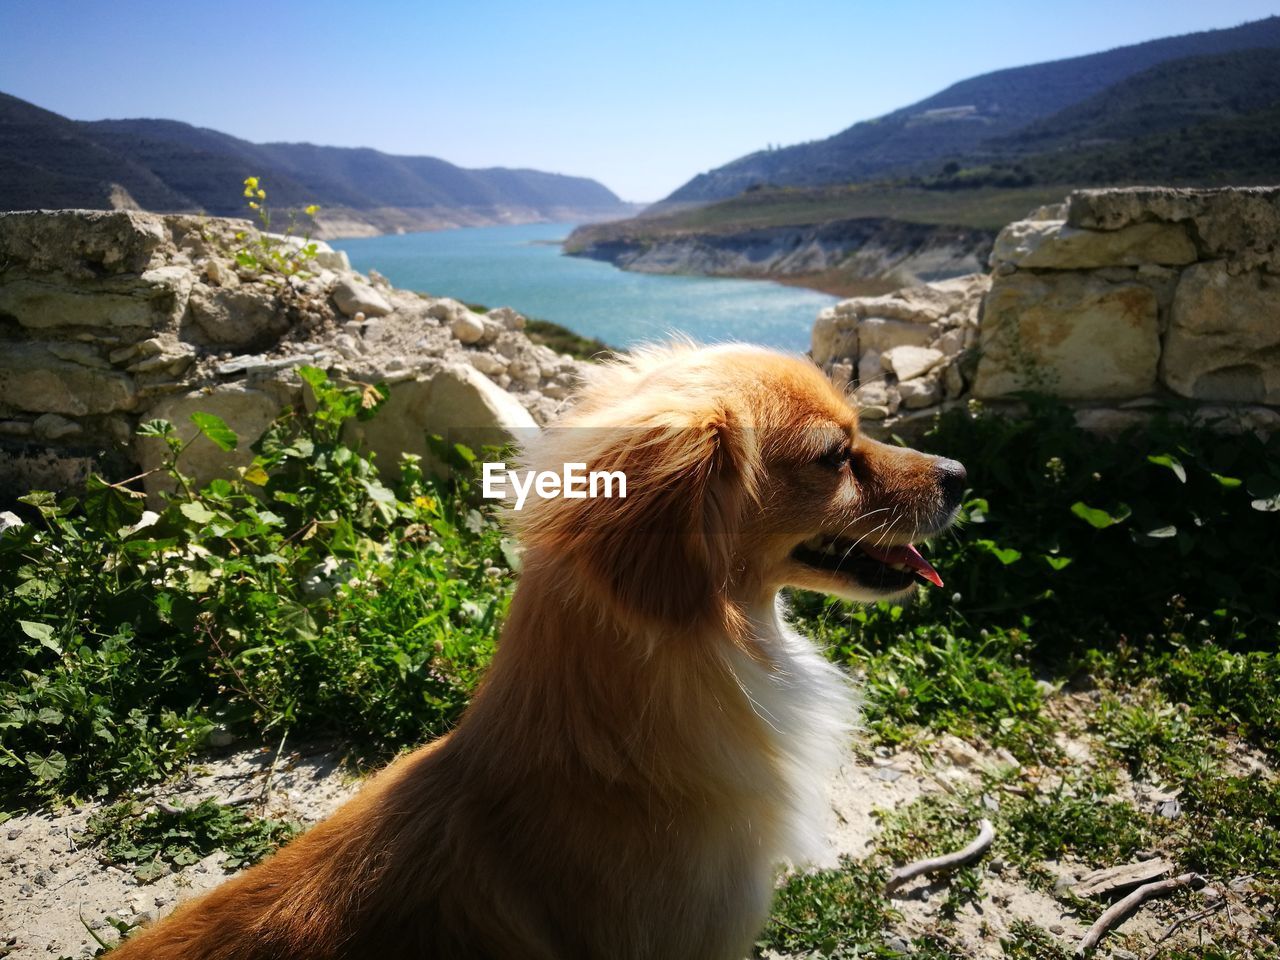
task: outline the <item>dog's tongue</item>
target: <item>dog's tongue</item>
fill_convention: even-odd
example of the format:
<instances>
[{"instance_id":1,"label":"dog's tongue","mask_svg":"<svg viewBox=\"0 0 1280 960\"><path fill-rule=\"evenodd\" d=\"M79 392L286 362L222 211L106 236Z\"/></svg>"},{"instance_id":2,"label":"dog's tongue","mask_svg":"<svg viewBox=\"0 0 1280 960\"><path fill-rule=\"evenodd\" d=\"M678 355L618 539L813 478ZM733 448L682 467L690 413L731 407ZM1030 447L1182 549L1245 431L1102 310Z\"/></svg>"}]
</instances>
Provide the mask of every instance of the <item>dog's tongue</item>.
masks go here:
<instances>
[{"instance_id":1,"label":"dog's tongue","mask_svg":"<svg viewBox=\"0 0 1280 960\"><path fill-rule=\"evenodd\" d=\"M943 587L943 581L935 569L920 553L913 545L907 545L884 548L879 548L863 543L860 549L883 564L905 564L914 570L917 575L939 587Z\"/></svg>"}]
</instances>

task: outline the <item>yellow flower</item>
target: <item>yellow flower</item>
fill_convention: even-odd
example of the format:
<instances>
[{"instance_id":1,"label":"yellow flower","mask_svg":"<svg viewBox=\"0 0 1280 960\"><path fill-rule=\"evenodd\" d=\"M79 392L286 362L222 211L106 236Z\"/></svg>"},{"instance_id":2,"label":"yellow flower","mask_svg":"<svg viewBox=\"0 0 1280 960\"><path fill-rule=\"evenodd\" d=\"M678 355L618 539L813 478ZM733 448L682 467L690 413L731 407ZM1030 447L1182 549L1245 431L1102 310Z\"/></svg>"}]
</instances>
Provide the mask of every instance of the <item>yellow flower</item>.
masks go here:
<instances>
[{"instance_id":1,"label":"yellow flower","mask_svg":"<svg viewBox=\"0 0 1280 960\"><path fill-rule=\"evenodd\" d=\"M435 505L434 499L429 497L419 495L414 498L413 505L419 509L428 510L434 509Z\"/></svg>"},{"instance_id":2,"label":"yellow flower","mask_svg":"<svg viewBox=\"0 0 1280 960\"><path fill-rule=\"evenodd\" d=\"M309 216L313 216L317 213L319 209L319 205L315 204L311 204L306 207L304 212Z\"/></svg>"},{"instance_id":3,"label":"yellow flower","mask_svg":"<svg viewBox=\"0 0 1280 960\"><path fill-rule=\"evenodd\" d=\"M260 199L265 199L266 194L264 189L258 189L256 192L257 197Z\"/></svg>"},{"instance_id":4,"label":"yellow flower","mask_svg":"<svg viewBox=\"0 0 1280 960\"><path fill-rule=\"evenodd\" d=\"M251 188L247 187L244 190L243 195L247 198L253 196L253 192Z\"/></svg>"},{"instance_id":5,"label":"yellow flower","mask_svg":"<svg viewBox=\"0 0 1280 960\"><path fill-rule=\"evenodd\" d=\"M259 177L249 177L244 180L244 185L251 190L257 189L259 184Z\"/></svg>"},{"instance_id":6,"label":"yellow flower","mask_svg":"<svg viewBox=\"0 0 1280 960\"><path fill-rule=\"evenodd\" d=\"M259 209L259 204L255 202L251 201L248 205L250 208L255 210Z\"/></svg>"}]
</instances>

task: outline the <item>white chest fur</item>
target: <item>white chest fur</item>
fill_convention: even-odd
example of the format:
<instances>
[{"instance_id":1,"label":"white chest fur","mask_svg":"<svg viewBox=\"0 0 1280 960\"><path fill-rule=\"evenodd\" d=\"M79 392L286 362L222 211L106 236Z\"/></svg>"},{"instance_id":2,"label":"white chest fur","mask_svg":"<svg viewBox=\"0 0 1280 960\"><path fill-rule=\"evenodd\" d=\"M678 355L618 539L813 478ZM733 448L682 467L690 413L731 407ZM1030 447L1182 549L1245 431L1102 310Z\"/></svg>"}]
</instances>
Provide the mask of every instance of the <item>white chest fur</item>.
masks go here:
<instances>
[{"instance_id":1,"label":"white chest fur","mask_svg":"<svg viewBox=\"0 0 1280 960\"><path fill-rule=\"evenodd\" d=\"M734 667L741 688L764 725L781 764L777 802L784 806L782 834L776 851L772 851L774 863L801 865L822 857L824 849L823 837L831 815L826 796L827 785L848 751L858 716L859 697L853 683L842 671L827 661L809 640L801 636L785 622L785 607L781 599L752 615L753 629L774 662L767 668L742 655Z\"/></svg>"}]
</instances>

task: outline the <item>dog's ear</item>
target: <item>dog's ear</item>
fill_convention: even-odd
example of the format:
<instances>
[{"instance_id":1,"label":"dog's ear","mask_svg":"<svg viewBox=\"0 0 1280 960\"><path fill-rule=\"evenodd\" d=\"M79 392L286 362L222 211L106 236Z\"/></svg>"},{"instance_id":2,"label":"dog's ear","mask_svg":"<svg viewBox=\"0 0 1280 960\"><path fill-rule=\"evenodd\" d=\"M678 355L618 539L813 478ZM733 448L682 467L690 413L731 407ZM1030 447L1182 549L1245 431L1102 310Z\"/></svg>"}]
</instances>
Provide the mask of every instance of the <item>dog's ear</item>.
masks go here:
<instances>
[{"instance_id":1,"label":"dog's ear","mask_svg":"<svg viewBox=\"0 0 1280 960\"><path fill-rule=\"evenodd\" d=\"M737 530L742 512L753 499L755 454L749 435L723 407L700 411L664 412L636 425L606 428L571 428L573 437L543 445L542 468L557 469L544 455L551 450L569 453L590 472L621 472L625 477L625 497L619 496L616 482L612 497L546 498L529 503L516 522L526 545L545 559L573 563L578 581L590 585L624 616L655 624L689 624L723 610Z\"/></svg>"}]
</instances>

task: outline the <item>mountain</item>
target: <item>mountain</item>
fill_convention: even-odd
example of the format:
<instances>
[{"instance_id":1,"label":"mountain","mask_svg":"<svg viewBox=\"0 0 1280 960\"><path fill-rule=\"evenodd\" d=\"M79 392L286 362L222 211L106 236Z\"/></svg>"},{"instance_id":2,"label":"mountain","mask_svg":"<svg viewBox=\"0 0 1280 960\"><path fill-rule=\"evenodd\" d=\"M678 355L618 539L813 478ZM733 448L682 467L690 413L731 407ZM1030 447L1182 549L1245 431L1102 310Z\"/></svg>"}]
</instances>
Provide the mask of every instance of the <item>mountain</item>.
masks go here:
<instances>
[{"instance_id":1,"label":"mountain","mask_svg":"<svg viewBox=\"0 0 1280 960\"><path fill-rule=\"evenodd\" d=\"M760 186L815 186L935 173L947 160L1008 156L1026 151L1031 141L1018 142L1018 135L1049 131L1044 147L1051 148L1056 117L1083 130L1105 117L1112 136L1133 137L1135 130L1145 131L1150 118L1140 115L1144 89L1141 83L1121 92L1118 85L1159 65L1191 58L1211 58L1243 51L1280 48L1280 15L1236 27L1156 40L1089 55L993 72L964 80L931 97L874 120L859 123L827 139L748 155L697 177L674 192L658 207L721 200ZM1169 77L1147 76L1150 86L1169 88ZM1230 119L1201 110L1199 121ZM1110 119L1117 104L1128 111L1124 118ZM1068 112L1075 106L1083 109L1078 115Z\"/></svg>"},{"instance_id":2,"label":"mountain","mask_svg":"<svg viewBox=\"0 0 1280 960\"><path fill-rule=\"evenodd\" d=\"M76 122L6 94L0 94L0 209L136 206L158 212L200 211L213 215L243 215L242 182L248 176L260 176L276 209L319 203L321 234L328 236L462 225L559 219L597 219L628 214L630 207L596 180L523 169L463 169L438 158L397 156L365 148L341 148L289 143L256 144L216 131L170 120L141 119Z\"/></svg>"}]
</instances>

